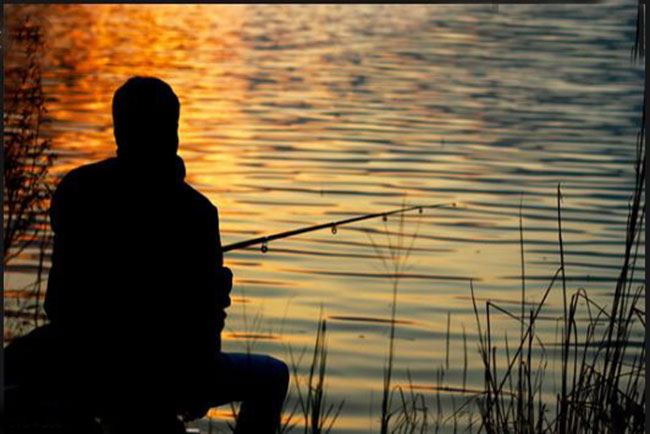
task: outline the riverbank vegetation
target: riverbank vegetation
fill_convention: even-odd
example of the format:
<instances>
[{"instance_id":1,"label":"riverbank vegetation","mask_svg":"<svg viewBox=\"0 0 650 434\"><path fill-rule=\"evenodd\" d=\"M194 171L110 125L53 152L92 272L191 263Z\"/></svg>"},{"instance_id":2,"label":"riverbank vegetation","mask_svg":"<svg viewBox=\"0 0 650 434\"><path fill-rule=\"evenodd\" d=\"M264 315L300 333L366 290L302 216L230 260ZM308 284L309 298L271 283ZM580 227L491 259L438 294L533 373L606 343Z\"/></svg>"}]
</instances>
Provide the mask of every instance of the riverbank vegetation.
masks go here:
<instances>
[{"instance_id":1,"label":"riverbank vegetation","mask_svg":"<svg viewBox=\"0 0 650 434\"><path fill-rule=\"evenodd\" d=\"M11 325L10 329L5 328L5 338L21 335L29 328L38 325L42 315L39 308L43 280L47 277L45 262L51 239L47 212L52 191L51 180L47 177L54 158L50 140L43 136L43 126L46 122L45 96L42 85L41 59L45 48L42 27L27 16L12 21L8 27L8 45L4 51L4 101L3 122L4 132L3 145L4 159L3 212L3 266L6 270L12 267L26 268L34 272L35 279L19 290L23 296L17 298L19 305L6 306L5 315L14 321L5 322L5 327Z\"/></svg>"},{"instance_id":2,"label":"riverbank vegetation","mask_svg":"<svg viewBox=\"0 0 650 434\"><path fill-rule=\"evenodd\" d=\"M465 335L463 381L461 388L445 384L445 372L449 365L442 365L434 374L436 381L434 404L410 383L406 385L393 384L394 347L399 280L417 232L408 240L388 240L389 250L386 254L371 240L377 254L389 274L392 288L391 320L387 341L388 348L385 362L379 425L381 433L475 432L498 433L645 433L645 285L636 283L634 278L640 250L644 250L645 218L645 132L642 128L638 138L634 189L630 202L624 243L624 254L612 295L607 304L598 303L586 288L570 288L564 257L564 236L562 228L562 190L557 186L557 230L559 266L549 280L541 298L532 305L526 296L523 225L520 215L521 255L521 303L515 311L489 299L481 306L471 280L469 288L479 343L477 352L483 367L484 385L479 391L466 388L468 350ZM294 364L293 379L297 396L319 397L317 407L311 406L312 412L303 412L304 434L329 432L344 403L328 405L329 412L323 412L322 392L326 374L325 321L319 325L313 359L306 382ZM560 320L561 328L558 342L544 342L542 336L536 334L536 324L552 291L560 291L564 314ZM504 315L519 332L517 337L500 340L493 332L494 315ZM548 364L554 356L548 349L560 347L559 390L549 386ZM440 396L450 391L453 408L451 414L443 414ZM281 432L287 432L300 424L293 409ZM448 319L445 360L449 359L449 317ZM314 372L318 372L318 381L314 383ZM549 399L549 389L555 399Z\"/></svg>"}]
</instances>

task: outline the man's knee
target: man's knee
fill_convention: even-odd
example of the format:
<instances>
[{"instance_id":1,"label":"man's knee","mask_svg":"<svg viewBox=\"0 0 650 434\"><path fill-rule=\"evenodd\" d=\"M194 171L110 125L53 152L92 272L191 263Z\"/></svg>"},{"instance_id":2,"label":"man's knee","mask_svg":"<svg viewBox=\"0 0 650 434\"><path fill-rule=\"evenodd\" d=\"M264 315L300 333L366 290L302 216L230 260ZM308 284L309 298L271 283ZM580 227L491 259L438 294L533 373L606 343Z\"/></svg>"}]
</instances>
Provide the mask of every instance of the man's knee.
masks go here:
<instances>
[{"instance_id":1,"label":"man's knee","mask_svg":"<svg viewBox=\"0 0 650 434\"><path fill-rule=\"evenodd\" d=\"M273 381L279 386L283 388L287 388L289 383L290 377L290 372L288 367L286 363L281 360L269 356L265 356L267 363L272 367L271 369Z\"/></svg>"},{"instance_id":2,"label":"man's knee","mask_svg":"<svg viewBox=\"0 0 650 434\"><path fill-rule=\"evenodd\" d=\"M287 385L289 384L290 376L290 372L288 367L286 363L280 360L278 360L279 365L278 369L280 378L281 379L283 384Z\"/></svg>"}]
</instances>

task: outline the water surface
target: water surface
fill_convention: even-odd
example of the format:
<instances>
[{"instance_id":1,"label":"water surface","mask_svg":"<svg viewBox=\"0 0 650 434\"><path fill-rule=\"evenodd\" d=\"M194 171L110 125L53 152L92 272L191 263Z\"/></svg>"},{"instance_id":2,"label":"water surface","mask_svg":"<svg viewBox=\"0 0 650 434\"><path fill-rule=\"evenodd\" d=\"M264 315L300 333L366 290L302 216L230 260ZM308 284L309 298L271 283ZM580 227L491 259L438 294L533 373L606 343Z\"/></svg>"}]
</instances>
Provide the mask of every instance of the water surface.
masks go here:
<instances>
[{"instance_id":1,"label":"water surface","mask_svg":"<svg viewBox=\"0 0 650 434\"><path fill-rule=\"evenodd\" d=\"M419 389L432 399L438 367L447 363L445 344L448 312L451 326L448 386L459 387L463 362L462 331L467 330L470 356L467 388L479 389L483 382L468 281L472 278L480 301L490 299L516 312L521 286L519 211L523 218L528 301L537 301L559 265L555 189L561 183L565 252L570 291L585 288L606 304L620 267L642 101L643 68L630 61L636 22L636 2L608 2L596 5L406 5L229 5L51 5L32 9L45 28L46 44L43 82L51 124L46 128L58 157L53 171L58 177L75 166L115 155L110 112L112 93L131 75L155 75L169 82L181 99L180 152L187 166L187 180L219 208L223 244L289 229L407 205L457 202L459 206L390 218L341 227L335 235L327 230L271 243L265 255L256 248L228 253L225 263L234 270L236 281L224 342L225 350L266 352L289 361L287 350L312 346L319 314L329 318L328 400L346 402L335 431L349 433L366 432L377 427L382 373L388 342L392 285L380 256L389 257L389 246L414 243L399 286L395 382L405 385L407 368ZM553 343L562 309L559 287L551 294L536 332ZM19 287L30 275L30 268L7 273L5 288ZM518 325L507 318L494 317L498 335ZM224 412L214 412L215 419L228 418ZM17 8L6 8L9 19ZM442 399L449 406L450 390Z\"/></svg>"}]
</instances>

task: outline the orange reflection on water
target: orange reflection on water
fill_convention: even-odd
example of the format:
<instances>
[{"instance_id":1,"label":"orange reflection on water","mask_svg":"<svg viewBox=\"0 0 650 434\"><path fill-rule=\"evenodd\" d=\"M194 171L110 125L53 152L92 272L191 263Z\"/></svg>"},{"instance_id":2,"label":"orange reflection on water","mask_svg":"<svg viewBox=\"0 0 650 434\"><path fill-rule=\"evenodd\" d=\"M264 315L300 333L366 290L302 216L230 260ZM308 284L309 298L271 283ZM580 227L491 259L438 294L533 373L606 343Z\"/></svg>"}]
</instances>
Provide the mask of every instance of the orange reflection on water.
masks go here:
<instances>
[{"instance_id":1,"label":"orange reflection on water","mask_svg":"<svg viewBox=\"0 0 650 434\"><path fill-rule=\"evenodd\" d=\"M139 75L151 75L160 77L169 83L179 96L182 106L180 123L181 155L190 154L205 143L198 132L213 127L222 135L249 138L236 128L231 120L238 116L239 106L232 101L242 100L245 83L240 79L231 76L226 80L214 80L214 78L228 75L227 64L237 58L241 43L236 35L223 29L212 31L210 21L205 19L200 9L187 6L158 7L113 5L102 7L85 7L66 5L51 5L40 11L50 18L45 21L49 34L45 78L51 95L66 95L65 98L52 98L48 109L53 120L55 148L84 155L67 164L58 167L64 170L88 160L103 158L113 155L115 146L112 134L111 103L113 93L128 77ZM214 12L235 27L241 19L240 8L220 8ZM234 161L230 153L221 153L218 160L222 172L236 172L230 168ZM190 23L189 27L177 28L172 22L180 12ZM85 23L83 27L69 27L52 21L66 21L67 17ZM192 61L192 67L202 80L186 76L183 66ZM129 25L120 24L126 15ZM200 48L210 46L209 54Z\"/></svg>"}]
</instances>

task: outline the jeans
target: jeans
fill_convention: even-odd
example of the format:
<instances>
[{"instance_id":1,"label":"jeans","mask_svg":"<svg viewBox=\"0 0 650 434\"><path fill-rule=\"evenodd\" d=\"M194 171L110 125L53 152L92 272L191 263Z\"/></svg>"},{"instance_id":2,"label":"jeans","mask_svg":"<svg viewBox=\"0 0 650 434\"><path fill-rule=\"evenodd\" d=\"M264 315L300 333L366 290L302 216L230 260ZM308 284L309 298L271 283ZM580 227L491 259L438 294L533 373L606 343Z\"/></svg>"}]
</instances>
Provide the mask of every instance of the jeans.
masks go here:
<instances>
[{"instance_id":1,"label":"jeans","mask_svg":"<svg viewBox=\"0 0 650 434\"><path fill-rule=\"evenodd\" d=\"M284 362L265 355L230 353L219 353L217 365L217 375L200 386L207 389L201 395L212 396L207 403L210 407L223 405L235 401L240 401L241 405L237 421L235 434L274 434L279 426L283 403L288 390L289 380L289 369Z\"/></svg>"},{"instance_id":2,"label":"jeans","mask_svg":"<svg viewBox=\"0 0 650 434\"><path fill-rule=\"evenodd\" d=\"M67 402L80 414L98 414L113 425L124 427L117 432L128 432L131 426L134 432L143 432L134 428L139 422L146 425L148 432L151 424L159 423L160 427L154 431L160 434L167 432L165 428L175 426L167 416L174 415L174 411L165 407L169 395L160 396L167 388L167 384L147 384L160 387L147 388L134 382L134 390L128 380L107 392L101 387L95 387L93 381L107 374L106 367L87 369L82 376L76 370L80 367L72 363L75 359L62 347L51 327L43 326L12 342L5 350L5 381L8 386L19 386L39 399ZM281 413L289 382L289 370L284 362L265 355L226 353L218 353L215 364L180 389L172 397L185 397L205 410L197 412L196 416L201 416L207 408L219 406L235 401L242 402L237 422L236 434L275 434L280 421ZM120 374L110 378L119 380ZM109 386L110 380L100 384Z\"/></svg>"}]
</instances>

